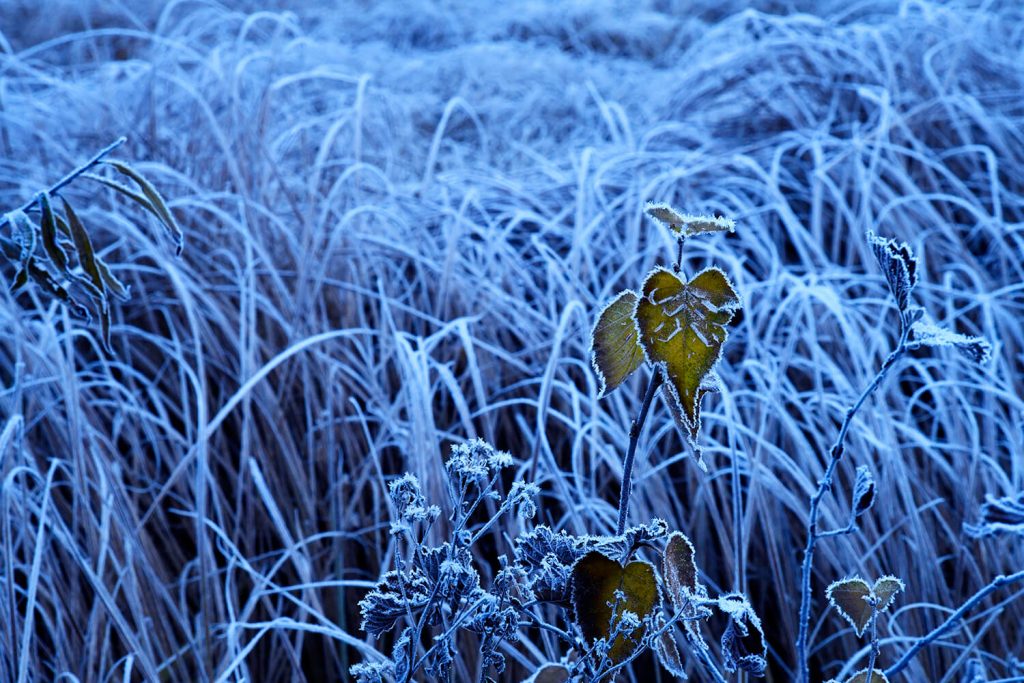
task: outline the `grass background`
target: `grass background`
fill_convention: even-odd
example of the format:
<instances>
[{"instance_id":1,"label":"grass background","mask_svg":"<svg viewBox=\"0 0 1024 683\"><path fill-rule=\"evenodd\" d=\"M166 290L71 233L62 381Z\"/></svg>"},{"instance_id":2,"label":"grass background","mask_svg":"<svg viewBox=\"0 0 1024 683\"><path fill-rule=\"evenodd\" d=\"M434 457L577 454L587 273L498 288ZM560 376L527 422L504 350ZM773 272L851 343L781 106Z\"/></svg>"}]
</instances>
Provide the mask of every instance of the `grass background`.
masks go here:
<instances>
[{"instance_id":1,"label":"grass background","mask_svg":"<svg viewBox=\"0 0 1024 683\"><path fill-rule=\"evenodd\" d=\"M826 583L850 573L900 575L909 585L883 632L882 665L996 575L1024 565L1021 539L970 540L961 532L987 494L1008 495L1024 489L1022 254L1024 250L1024 15L1015 2L648 2L348 3L88 2L4 0L0 13L0 207L14 208L121 133L131 138L124 150L165 194L186 231L186 253L176 260L159 227L109 193L80 185L68 194L135 298L115 308L114 356L101 353L95 332L36 294L0 295L0 680L197 680L336 681L372 648L358 628L356 602L392 559L386 480L411 470L442 501L441 459L452 442L479 435L516 456L523 474L537 458L543 520L577 532L612 531L623 456L643 377L599 401L587 351L593 312L671 254L671 237L640 216L644 201L668 201L688 211L720 211L737 220L739 230L687 245L687 271L715 262L730 273L746 304L720 369L727 390L706 400L703 440L711 473L700 474L659 402L641 440L631 519L660 516L692 538L710 586L746 590L766 623L772 681L790 680L799 596L799 563L808 504L842 414L896 342L896 316L862 235L868 229L907 240L925 260L918 300L944 325L994 342L994 363L976 368L953 353L924 354L904 363L854 421L835 493L822 508L824 527L844 525L854 465L869 464L878 480L878 500L859 534L820 543L814 572L814 680L862 667L868 650L824 603ZM1005 590L971 613L965 626L919 656L902 681L959 681L977 656L992 679L1021 680L1024 603ZM555 653L540 639L519 646L508 680L518 680Z\"/></svg>"}]
</instances>

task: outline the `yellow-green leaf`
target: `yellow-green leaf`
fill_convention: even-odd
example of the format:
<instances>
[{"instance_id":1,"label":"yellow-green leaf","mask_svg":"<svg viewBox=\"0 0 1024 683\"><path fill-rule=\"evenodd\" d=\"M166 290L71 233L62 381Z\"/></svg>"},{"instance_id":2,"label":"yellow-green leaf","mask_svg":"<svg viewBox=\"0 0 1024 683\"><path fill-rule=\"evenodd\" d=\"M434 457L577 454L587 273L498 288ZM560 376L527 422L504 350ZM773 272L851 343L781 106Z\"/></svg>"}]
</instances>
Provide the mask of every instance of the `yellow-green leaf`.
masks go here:
<instances>
[{"instance_id":1,"label":"yellow-green leaf","mask_svg":"<svg viewBox=\"0 0 1024 683\"><path fill-rule=\"evenodd\" d=\"M624 566L594 550L575 563L572 574L573 588L572 600L577 622L587 639L591 641L609 637L625 611L633 612L642 619L651 612L659 600L658 588L653 566L644 561L634 561ZM643 626L619 634L611 644L609 656L613 662L621 662L633 653L640 643ZM617 591L622 593L621 599L617 598Z\"/></svg>"},{"instance_id":2,"label":"yellow-green leaf","mask_svg":"<svg viewBox=\"0 0 1024 683\"><path fill-rule=\"evenodd\" d=\"M49 195L45 192L40 195L39 202L41 213L40 231L44 247L52 263L60 273L66 273L68 269L68 257L58 242L57 235L57 220L51 206Z\"/></svg>"},{"instance_id":3,"label":"yellow-green leaf","mask_svg":"<svg viewBox=\"0 0 1024 683\"><path fill-rule=\"evenodd\" d=\"M600 383L600 396L604 396L616 388L644 362L643 351L637 341L637 334L634 313L638 297L635 291L625 290L617 295L600 313L592 331L591 344L592 364Z\"/></svg>"},{"instance_id":4,"label":"yellow-green leaf","mask_svg":"<svg viewBox=\"0 0 1024 683\"><path fill-rule=\"evenodd\" d=\"M645 280L635 312L640 344L647 361L659 367L675 408L674 413L692 444L696 444L700 423L699 413L700 399L713 388L709 382L727 336L726 326L741 307L739 298L723 272L713 267L700 272L687 283L666 268L656 268Z\"/></svg>"},{"instance_id":5,"label":"yellow-green leaf","mask_svg":"<svg viewBox=\"0 0 1024 683\"><path fill-rule=\"evenodd\" d=\"M155 187L136 170L123 162L108 160L103 163L106 163L136 183L144 196L148 200L149 208L165 227L176 246L176 253L180 255L183 245L183 235L181 230L162 197Z\"/></svg>"}]
</instances>

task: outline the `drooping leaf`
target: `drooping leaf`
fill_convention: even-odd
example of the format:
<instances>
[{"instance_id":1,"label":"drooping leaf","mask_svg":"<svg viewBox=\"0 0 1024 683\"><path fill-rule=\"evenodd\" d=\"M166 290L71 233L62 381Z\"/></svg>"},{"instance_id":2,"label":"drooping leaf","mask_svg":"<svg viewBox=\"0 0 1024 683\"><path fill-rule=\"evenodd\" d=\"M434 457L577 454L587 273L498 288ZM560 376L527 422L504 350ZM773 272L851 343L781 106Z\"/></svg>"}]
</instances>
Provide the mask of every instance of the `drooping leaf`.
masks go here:
<instances>
[{"instance_id":1,"label":"drooping leaf","mask_svg":"<svg viewBox=\"0 0 1024 683\"><path fill-rule=\"evenodd\" d=\"M755 677L763 677L767 664L767 650L760 619L750 605L745 595L736 593L719 597L719 607L731 618L721 638L722 651L725 669L730 672L741 670Z\"/></svg>"},{"instance_id":2,"label":"drooping leaf","mask_svg":"<svg viewBox=\"0 0 1024 683\"><path fill-rule=\"evenodd\" d=\"M886 611L893 601L896 595L906 589L903 581L897 577L889 575L880 578L876 581L873 590L873 594L877 601L876 610L880 613Z\"/></svg>"},{"instance_id":3,"label":"drooping leaf","mask_svg":"<svg viewBox=\"0 0 1024 683\"><path fill-rule=\"evenodd\" d=\"M872 590L868 583L859 577L854 577L834 582L827 589L827 598L840 615L852 625L857 636L861 636L869 623L872 612L872 606L869 601L872 596Z\"/></svg>"},{"instance_id":4,"label":"drooping leaf","mask_svg":"<svg viewBox=\"0 0 1024 683\"><path fill-rule=\"evenodd\" d=\"M64 208L72 238L73 238L79 263L86 275L89 283L93 289L89 292L101 301L105 299L105 285L96 262L96 256L89 235L81 221L70 204L65 199Z\"/></svg>"},{"instance_id":5,"label":"drooping leaf","mask_svg":"<svg viewBox=\"0 0 1024 683\"><path fill-rule=\"evenodd\" d=\"M636 293L630 290L625 290L617 295L600 313L592 331L591 342L592 365L599 379L600 387L599 396L603 396L615 389L637 369L644 361L643 349L638 344L634 312L638 297Z\"/></svg>"},{"instance_id":6,"label":"drooping leaf","mask_svg":"<svg viewBox=\"0 0 1024 683\"><path fill-rule=\"evenodd\" d=\"M984 338L959 334L924 320L920 320L912 324L910 331L910 348L933 347L953 347L969 359L980 364L986 363L991 356L991 345Z\"/></svg>"},{"instance_id":7,"label":"drooping leaf","mask_svg":"<svg viewBox=\"0 0 1024 683\"><path fill-rule=\"evenodd\" d=\"M85 281L79 279L79 284L86 285L84 289L90 293L96 301L99 312L101 324L101 340L103 347L109 352L113 351L110 343L111 321L111 313L108 298L106 294L106 284L101 271L100 262L94 251L90 238L84 226L70 204L64 199L64 210L76 249L76 253L80 264L87 277Z\"/></svg>"},{"instance_id":8,"label":"drooping leaf","mask_svg":"<svg viewBox=\"0 0 1024 683\"><path fill-rule=\"evenodd\" d=\"M911 295L918 281L918 260L914 255L907 243L881 237L872 231L868 231L867 236L868 241L880 268L885 276L889 288L894 297L901 312L905 312L910 305Z\"/></svg>"},{"instance_id":9,"label":"drooping leaf","mask_svg":"<svg viewBox=\"0 0 1024 683\"><path fill-rule=\"evenodd\" d=\"M875 493L875 484L872 473L868 467L862 465L857 468L855 483L852 496L852 513L855 518L859 517L868 511L874 503Z\"/></svg>"},{"instance_id":10,"label":"drooping leaf","mask_svg":"<svg viewBox=\"0 0 1024 683\"><path fill-rule=\"evenodd\" d=\"M673 411L691 443L696 445L700 423L699 412L700 399L711 389L706 380L719 359L727 335L726 326L741 307L740 300L723 272L716 268L705 269L686 282L667 269L657 268L647 276L636 309L636 319L640 344L648 361L659 368L678 411Z\"/></svg>"},{"instance_id":11,"label":"drooping leaf","mask_svg":"<svg viewBox=\"0 0 1024 683\"><path fill-rule=\"evenodd\" d=\"M557 664L544 664L530 677L523 683L566 683L569 679L570 673L564 666Z\"/></svg>"},{"instance_id":12,"label":"drooping leaf","mask_svg":"<svg viewBox=\"0 0 1024 683\"><path fill-rule=\"evenodd\" d=\"M851 678L847 679L847 683L867 683L868 679L868 670L864 669L854 674ZM888 679L882 671L878 669L873 669L870 679L870 683L888 683Z\"/></svg>"},{"instance_id":13,"label":"drooping leaf","mask_svg":"<svg viewBox=\"0 0 1024 683\"><path fill-rule=\"evenodd\" d=\"M18 262L23 266L33 257L36 249L36 228L26 213L20 209L9 213L5 217L12 228L15 241L19 247Z\"/></svg>"},{"instance_id":14,"label":"drooping leaf","mask_svg":"<svg viewBox=\"0 0 1024 683\"><path fill-rule=\"evenodd\" d=\"M664 553L662 570L665 584L670 599L677 610L683 611L697 592L698 572L695 560L695 550L689 539L683 533L676 531L669 536Z\"/></svg>"},{"instance_id":15,"label":"drooping leaf","mask_svg":"<svg viewBox=\"0 0 1024 683\"><path fill-rule=\"evenodd\" d=\"M33 259L29 262L24 270L26 274L17 277L28 277L39 287L69 307L75 316L91 322L91 317L87 308L77 301L57 280L52 274ZM18 246L6 239L0 239L0 249L9 260L16 262L20 251Z\"/></svg>"},{"instance_id":16,"label":"drooping leaf","mask_svg":"<svg viewBox=\"0 0 1024 683\"><path fill-rule=\"evenodd\" d=\"M106 160L105 163L128 177L138 185L142 193L149 202L153 212L165 227L176 246L176 254L180 255L183 247L183 234L181 230L162 197L153 185L147 180L135 169L120 161Z\"/></svg>"},{"instance_id":17,"label":"drooping leaf","mask_svg":"<svg viewBox=\"0 0 1024 683\"><path fill-rule=\"evenodd\" d=\"M40 225L41 235L44 247L51 261L59 273L68 273L68 257L58 242L57 233L58 229L56 218L51 205L48 193L43 192L40 196L39 201L42 216Z\"/></svg>"},{"instance_id":18,"label":"drooping leaf","mask_svg":"<svg viewBox=\"0 0 1024 683\"><path fill-rule=\"evenodd\" d=\"M622 615L627 610L638 615L641 619L650 614L659 600L658 588L653 566L643 561L632 561L624 567L600 552L595 551L587 554L574 565L572 575L573 588L572 599L576 621L589 641L610 637ZM640 643L643 626L619 634L610 645L609 656L613 662L619 662L630 656Z\"/></svg>"},{"instance_id":19,"label":"drooping leaf","mask_svg":"<svg viewBox=\"0 0 1024 683\"><path fill-rule=\"evenodd\" d=\"M674 627L664 630L654 643L654 648L658 659L664 669L673 676L684 679L688 678L675 638ZM658 626L659 630L665 627L664 621L659 619Z\"/></svg>"},{"instance_id":20,"label":"drooping leaf","mask_svg":"<svg viewBox=\"0 0 1024 683\"><path fill-rule=\"evenodd\" d=\"M96 257L96 264L106 288L117 297L123 301L128 301L131 297L129 287L116 277L107 264L101 258Z\"/></svg>"},{"instance_id":21,"label":"drooping leaf","mask_svg":"<svg viewBox=\"0 0 1024 683\"><path fill-rule=\"evenodd\" d=\"M15 293L27 285L29 276L29 268L32 264L32 261L30 260L16 272L15 276L9 287L10 293Z\"/></svg>"},{"instance_id":22,"label":"drooping leaf","mask_svg":"<svg viewBox=\"0 0 1024 683\"><path fill-rule=\"evenodd\" d=\"M682 214L666 203L648 203L645 207L645 211L649 216L678 234L689 236L702 233L727 231L732 233L735 229L735 222L728 218L705 215Z\"/></svg>"}]
</instances>

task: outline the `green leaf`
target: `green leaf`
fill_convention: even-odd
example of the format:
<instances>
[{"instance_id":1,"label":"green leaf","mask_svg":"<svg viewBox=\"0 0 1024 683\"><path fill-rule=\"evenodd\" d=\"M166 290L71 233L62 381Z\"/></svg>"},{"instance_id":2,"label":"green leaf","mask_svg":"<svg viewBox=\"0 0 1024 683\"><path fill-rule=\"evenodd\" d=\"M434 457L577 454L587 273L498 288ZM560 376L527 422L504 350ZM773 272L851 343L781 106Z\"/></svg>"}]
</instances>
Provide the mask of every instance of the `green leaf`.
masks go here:
<instances>
[{"instance_id":1,"label":"green leaf","mask_svg":"<svg viewBox=\"0 0 1024 683\"><path fill-rule=\"evenodd\" d=\"M69 203L64 199L64 208L68 221L69 228L75 245L78 260L90 283L95 290L94 296L98 293L99 299L105 298L104 293L105 287L102 276L96 264L96 257L90 238L81 221Z\"/></svg>"},{"instance_id":2,"label":"green leaf","mask_svg":"<svg viewBox=\"0 0 1024 683\"><path fill-rule=\"evenodd\" d=\"M868 679L868 670L864 669L854 674L851 678L847 679L847 683L867 683ZM871 683L889 683L888 680L883 671L873 668L871 678Z\"/></svg>"},{"instance_id":3,"label":"green leaf","mask_svg":"<svg viewBox=\"0 0 1024 683\"><path fill-rule=\"evenodd\" d=\"M129 287L120 281L114 274L106 263L102 259L97 256L95 262L104 283L109 291L123 301L128 301L131 297Z\"/></svg>"},{"instance_id":4,"label":"green leaf","mask_svg":"<svg viewBox=\"0 0 1024 683\"><path fill-rule=\"evenodd\" d=\"M680 532L674 532L669 536L663 557L662 569L664 581L669 597L676 609L681 611L688 607L697 591L698 579L698 571L695 561L695 550L690 540Z\"/></svg>"},{"instance_id":5,"label":"green leaf","mask_svg":"<svg viewBox=\"0 0 1024 683\"><path fill-rule=\"evenodd\" d=\"M79 262L88 279L78 281L84 285L89 284L85 288L96 300L99 311L101 323L101 340L104 347L109 353L113 350L110 344L111 314L108 298L106 294L106 285L101 270L100 261L95 254L90 238L81 221L69 203L64 199L64 208L71 234L74 241Z\"/></svg>"},{"instance_id":6,"label":"green leaf","mask_svg":"<svg viewBox=\"0 0 1024 683\"><path fill-rule=\"evenodd\" d=\"M58 242L57 235L57 220L53 211L48 193L44 192L40 195L39 202L42 215L41 220L41 235L44 247L51 261L57 270L62 273L68 273L68 257Z\"/></svg>"},{"instance_id":7,"label":"green leaf","mask_svg":"<svg viewBox=\"0 0 1024 683\"><path fill-rule=\"evenodd\" d=\"M732 233L735 229L735 222L728 218L705 215L682 214L667 204L663 203L648 203L645 207L645 211L649 216L681 236L690 236L703 233L727 231Z\"/></svg>"},{"instance_id":8,"label":"green leaf","mask_svg":"<svg viewBox=\"0 0 1024 683\"><path fill-rule=\"evenodd\" d=\"M176 246L176 254L180 255L183 247L183 234L181 230L162 197L152 184L137 171L123 162L108 160L103 163L111 166L119 172L127 176L136 183L149 203L150 209L165 227Z\"/></svg>"},{"instance_id":9,"label":"green leaf","mask_svg":"<svg viewBox=\"0 0 1024 683\"><path fill-rule=\"evenodd\" d=\"M712 267L700 272L687 283L666 268L657 268L649 274L643 285L641 297L636 306L636 319L640 344L648 361L660 369L676 409L673 413L690 442L696 446L700 424L699 409L702 396L713 389L709 377L720 356L727 334L726 326L741 307L739 298L722 270Z\"/></svg>"},{"instance_id":10,"label":"green leaf","mask_svg":"<svg viewBox=\"0 0 1024 683\"><path fill-rule=\"evenodd\" d=\"M609 637L626 610L633 612L642 619L651 612L659 600L658 587L653 566L643 561L634 561L624 566L597 551L591 551L574 565L572 574L573 590L572 599L576 621L587 639L591 641ZM613 662L620 662L629 657L640 644L642 627L619 634L611 644L609 656ZM621 591L624 597L617 600L616 593Z\"/></svg>"},{"instance_id":11,"label":"green leaf","mask_svg":"<svg viewBox=\"0 0 1024 683\"><path fill-rule=\"evenodd\" d=\"M644 354L637 341L637 333L634 315L638 294L630 290L625 290L617 295L600 313L592 331L591 342L592 365L599 379L600 387L599 395L603 396L615 389L637 369L644 362Z\"/></svg>"},{"instance_id":12,"label":"green leaf","mask_svg":"<svg viewBox=\"0 0 1024 683\"><path fill-rule=\"evenodd\" d=\"M872 611L872 606L869 600L872 596L872 590L868 583L859 577L854 577L835 582L828 587L826 594L829 601L842 617L852 625L857 636L861 637L870 621Z\"/></svg>"}]
</instances>

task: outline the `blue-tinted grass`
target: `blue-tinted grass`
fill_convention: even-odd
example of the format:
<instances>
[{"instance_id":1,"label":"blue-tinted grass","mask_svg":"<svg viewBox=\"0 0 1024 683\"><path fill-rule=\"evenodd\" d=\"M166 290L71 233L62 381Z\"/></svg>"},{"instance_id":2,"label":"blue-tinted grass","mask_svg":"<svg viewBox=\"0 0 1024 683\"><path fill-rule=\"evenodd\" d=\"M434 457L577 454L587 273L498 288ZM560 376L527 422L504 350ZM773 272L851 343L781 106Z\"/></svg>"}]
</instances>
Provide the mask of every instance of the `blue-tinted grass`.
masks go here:
<instances>
[{"instance_id":1,"label":"blue-tinted grass","mask_svg":"<svg viewBox=\"0 0 1024 683\"><path fill-rule=\"evenodd\" d=\"M202 680L337 680L376 650L359 628L357 602L393 559L387 481L406 470L418 475L428 499L444 499L443 456L451 443L478 436L515 455L521 477L536 459L541 521L581 533L613 530L622 458L646 380L639 376L600 402L588 355L590 317L614 294L674 257L671 237L641 217L645 201L666 201L693 213L720 211L737 221L737 232L687 244L687 270L715 262L731 275L746 306L721 366L726 391L705 401L703 440L709 475L696 470L663 404L656 401L639 444L630 519L661 516L692 539L709 587L745 590L765 622L772 680L790 680L807 509L842 417L897 341L896 313L863 236L867 229L908 241L925 262L917 298L939 322L994 342L994 362L978 368L949 351L918 355L897 368L852 422L835 489L820 509L822 529L843 527L857 464L873 468L878 499L856 534L820 541L815 558L810 629L814 681L865 667L869 649L825 603L825 586L846 574L901 576L908 585L880 633L883 667L995 577L1024 567L1020 537L968 537L986 495L1009 497L1024 489L1024 329L1024 129L1021 10L1012 3L761 3L758 9L690 3L503 4L490 10L416 2L340 7L286 3L269 12L210 3L6 2L0 11L0 208L15 208L122 133L131 139L123 151L164 193L186 232L186 253L176 260L159 226L114 196L77 184L70 192L97 244L134 296L114 309L113 355L103 354L97 333L39 294L0 295L0 541L0 680ZM978 658L992 680L1022 675L1008 660L1024 653L1024 601L1011 602L1019 583L980 602L964 622L908 663L900 681L957 681ZM537 634L507 651L512 681L562 653ZM519 530L515 520L490 534L497 549ZM742 477L739 516L733 505L733 470ZM469 642L465 672L477 670Z\"/></svg>"}]
</instances>

